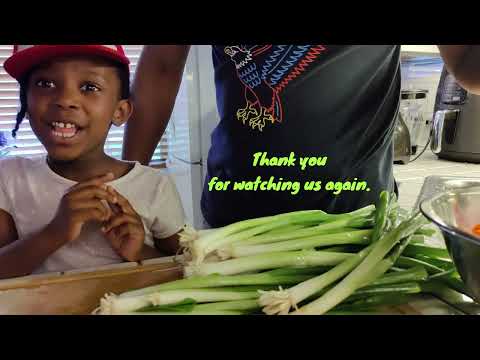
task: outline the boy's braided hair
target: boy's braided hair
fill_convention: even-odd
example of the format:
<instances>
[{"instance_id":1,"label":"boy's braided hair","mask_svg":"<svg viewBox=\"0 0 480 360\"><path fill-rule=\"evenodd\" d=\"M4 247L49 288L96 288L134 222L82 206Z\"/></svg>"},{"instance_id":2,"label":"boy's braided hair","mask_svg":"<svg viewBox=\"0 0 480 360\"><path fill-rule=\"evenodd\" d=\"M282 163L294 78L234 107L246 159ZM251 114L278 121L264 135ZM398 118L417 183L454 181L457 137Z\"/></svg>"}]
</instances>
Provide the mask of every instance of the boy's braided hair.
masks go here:
<instances>
[{"instance_id":1,"label":"boy's braided hair","mask_svg":"<svg viewBox=\"0 0 480 360\"><path fill-rule=\"evenodd\" d=\"M26 114L27 110L27 89L30 76L33 71L33 69L24 76L19 80L20 92L19 97L21 106L19 111L16 116L16 123L14 128L12 131L12 136L15 138L21 124ZM120 97L121 95L121 100L130 98L130 77L129 70L127 66L121 64L113 63L117 71L120 80L121 86Z\"/></svg>"},{"instance_id":2,"label":"boy's braided hair","mask_svg":"<svg viewBox=\"0 0 480 360\"><path fill-rule=\"evenodd\" d=\"M21 107L19 111L16 116L16 122L15 127L12 131L12 136L15 138L20 125L24 118L27 110L26 91L27 86L28 82L29 74L19 80L20 90L20 95L19 93Z\"/></svg>"}]
</instances>

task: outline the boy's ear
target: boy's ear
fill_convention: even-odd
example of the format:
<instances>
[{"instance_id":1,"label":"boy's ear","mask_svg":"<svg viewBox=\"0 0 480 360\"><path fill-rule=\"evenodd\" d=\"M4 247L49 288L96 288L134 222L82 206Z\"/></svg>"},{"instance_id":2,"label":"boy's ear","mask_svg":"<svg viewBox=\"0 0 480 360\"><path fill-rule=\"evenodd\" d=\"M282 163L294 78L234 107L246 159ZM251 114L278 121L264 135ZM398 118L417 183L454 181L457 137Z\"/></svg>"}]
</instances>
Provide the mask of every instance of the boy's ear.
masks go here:
<instances>
[{"instance_id":1,"label":"boy's ear","mask_svg":"<svg viewBox=\"0 0 480 360\"><path fill-rule=\"evenodd\" d=\"M133 106L132 102L128 99L122 99L124 100L120 100L115 111L113 116L112 123L117 126L120 126L126 122L130 117L133 111Z\"/></svg>"}]
</instances>

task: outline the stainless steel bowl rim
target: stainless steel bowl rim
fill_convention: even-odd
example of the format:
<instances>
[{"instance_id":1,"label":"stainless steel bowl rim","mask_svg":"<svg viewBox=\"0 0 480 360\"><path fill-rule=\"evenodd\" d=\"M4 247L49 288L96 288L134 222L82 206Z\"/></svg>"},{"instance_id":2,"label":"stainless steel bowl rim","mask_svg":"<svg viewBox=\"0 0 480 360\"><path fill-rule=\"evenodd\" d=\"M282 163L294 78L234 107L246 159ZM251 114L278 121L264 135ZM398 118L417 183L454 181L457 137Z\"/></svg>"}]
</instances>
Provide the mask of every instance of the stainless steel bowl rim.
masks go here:
<instances>
[{"instance_id":1,"label":"stainless steel bowl rim","mask_svg":"<svg viewBox=\"0 0 480 360\"><path fill-rule=\"evenodd\" d=\"M440 193L430 198L421 201L420 205L420 209L423 215L432 222L436 225L442 230L452 235L461 237L466 240L474 243L480 247L480 239L473 236L473 235L459 229L453 228L441 220L431 216L432 208L432 203L440 198L444 197L448 194L464 194L471 191L476 191L480 192L480 186L471 186L463 188L452 190L445 192Z\"/></svg>"}]
</instances>

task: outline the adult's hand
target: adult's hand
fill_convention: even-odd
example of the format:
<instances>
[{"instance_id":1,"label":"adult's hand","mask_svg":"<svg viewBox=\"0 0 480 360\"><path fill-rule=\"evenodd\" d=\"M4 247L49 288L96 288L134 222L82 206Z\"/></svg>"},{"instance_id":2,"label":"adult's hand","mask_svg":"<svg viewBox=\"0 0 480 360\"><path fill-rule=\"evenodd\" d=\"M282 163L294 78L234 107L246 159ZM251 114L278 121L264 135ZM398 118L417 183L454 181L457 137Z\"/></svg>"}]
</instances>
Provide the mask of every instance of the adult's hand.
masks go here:
<instances>
[{"instance_id":1,"label":"adult's hand","mask_svg":"<svg viewBox=\"0 0 480 360\"><path fill-rule=\"evenodd\" d=\"M442 58L448 71L453 75L461 87L474 94L480 95L480 45L438 45Z\"/></svg>"}]
</instances>

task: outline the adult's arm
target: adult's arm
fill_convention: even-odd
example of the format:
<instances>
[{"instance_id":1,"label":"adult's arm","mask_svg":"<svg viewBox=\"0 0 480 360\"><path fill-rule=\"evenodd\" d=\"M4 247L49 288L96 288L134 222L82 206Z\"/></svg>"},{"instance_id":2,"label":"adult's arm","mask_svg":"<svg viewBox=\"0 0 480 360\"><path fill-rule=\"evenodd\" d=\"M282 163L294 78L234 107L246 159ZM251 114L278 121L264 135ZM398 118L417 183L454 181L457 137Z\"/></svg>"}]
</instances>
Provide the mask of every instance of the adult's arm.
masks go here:
<instances>
[{"instance_id":1,"label":"adult's arm","mask_svg":"<svg viewBox=\"0 0 480 360\"><path fill-rule=\"evenodd\" d=\"M133 115L127 123L124 137L123 160L138 161L144 165L148 165L169 121L174 106L190 47L189 45L145 45L141 54L132 87Z\"/></svg>"}]
</instances>

